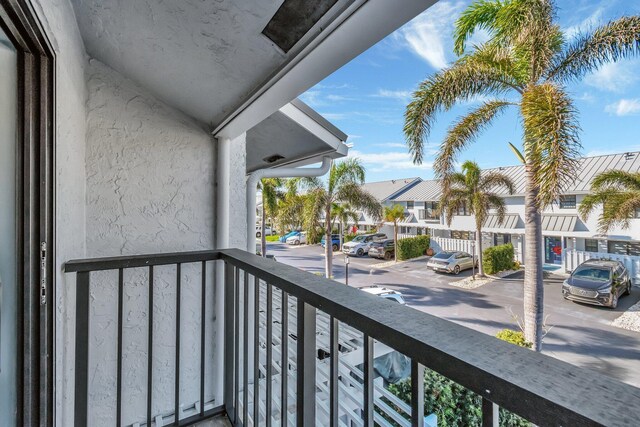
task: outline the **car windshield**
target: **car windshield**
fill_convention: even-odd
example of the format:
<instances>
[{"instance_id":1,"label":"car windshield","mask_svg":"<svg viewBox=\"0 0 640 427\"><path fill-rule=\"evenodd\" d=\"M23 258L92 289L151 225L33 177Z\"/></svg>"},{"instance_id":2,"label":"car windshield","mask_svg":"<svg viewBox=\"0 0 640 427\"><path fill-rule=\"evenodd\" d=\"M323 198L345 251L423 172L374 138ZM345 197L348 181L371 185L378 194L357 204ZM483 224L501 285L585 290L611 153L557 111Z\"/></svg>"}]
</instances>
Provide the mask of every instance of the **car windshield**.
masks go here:
<instances>
[{"instance_id":1,"label":"car windshield","mask_svg":"<svg viewBox=\"0 0 640 427\"><path fill-rule=\"evenodd\" d=\"M453 252L441 252L432 257L435 259L449 259L453 254Z\"/></svg>"},{"instance_id":2,"label":"car windshield","mask_svg":"<svg viewBox=\"0 0 640 427\"><path fill-rule=\"evenodd\" d=\"M609 269L590 267L586 266L584 267L578 267L572 275L575 278L606 282L610 280L611 272Z\"/></svg>"},{"instance_id":3,"label":"car windshield","mask_svg":"<svg viewBox=\"0 0 640 427\"><path fill-rule=\"evenodd\" d=\"M361 242L365 240L367 236L363 235L358 235L360 236L357 236L351 241L356 242Z\"/></svg>"}]
</instances>

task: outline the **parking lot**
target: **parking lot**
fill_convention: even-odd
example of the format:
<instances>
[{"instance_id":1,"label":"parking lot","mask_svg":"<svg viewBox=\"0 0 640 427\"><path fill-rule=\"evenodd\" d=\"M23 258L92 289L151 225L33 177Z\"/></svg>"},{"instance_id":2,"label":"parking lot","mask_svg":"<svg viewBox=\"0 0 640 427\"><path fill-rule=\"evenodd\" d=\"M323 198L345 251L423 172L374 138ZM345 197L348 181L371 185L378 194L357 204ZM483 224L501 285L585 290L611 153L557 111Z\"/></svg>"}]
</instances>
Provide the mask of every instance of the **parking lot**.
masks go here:
<instances>
[{"instance_id":1,"label":"parking lot","mask_svg":"<svg viewBox=\"0 0 640 427\"><path fill-rule=\"evenodd\" d=\"M523 274L519 273L472 290L455 287L451 283L471 274L470 269L457 276L436 273L427 269L425 258L392 265L366 256L358 258L351 257L349 265L349 285L359 287L376 284L402 292L409 306L427 313L456 322L491 335L504 328L518 329L517 320L522 318L523 284ZM563 299L560 292L562 277L551 275L545 279L545 310L547 334L543 341L543 352L565 361L609 375L636 386L640 386L640 333L611 326L611 322L640 299L640 289L634 288L632 295L622 298L616 310L570 302ZM275 255L279 261L313 273L324 274L324 251L319 245L294 247L281 244L269 244L268 253ZM345 283L345 270L344 255L340 252L334 256L334 280Z\"/></svg>"}]
</instances>

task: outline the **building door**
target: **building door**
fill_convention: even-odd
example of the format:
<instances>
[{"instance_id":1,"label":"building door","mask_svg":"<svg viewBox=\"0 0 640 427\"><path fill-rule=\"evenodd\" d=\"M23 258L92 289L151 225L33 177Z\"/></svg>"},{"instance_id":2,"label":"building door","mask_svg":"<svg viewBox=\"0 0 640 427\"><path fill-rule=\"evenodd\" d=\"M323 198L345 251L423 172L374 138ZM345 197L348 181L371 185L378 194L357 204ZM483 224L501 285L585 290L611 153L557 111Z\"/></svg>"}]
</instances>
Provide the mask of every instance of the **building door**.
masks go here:
<instances>
[{"instance_id":1,"label":"building door","mask_svg":"<svg viewBox=\"0 0 640 427\"><path fill-rule=\"evenodd\" d=\"M29 1L0 1L0 426L53 426L53 331L54 295L52 262L54 242L53 180L54 162L53 138L54 120L53 108L54 56L49 42L33 12Z\"/></svg>"},{"instance_id":2,"label":"building door","mask_svg":"<svg viewBox=\"0 0 640 427\"><path fill-rule=\"evenodd\" d=\"M552 236L545 236L544 238L545 264L562 264L562 246L560 237Z\"/></svg>"}]
</instances>

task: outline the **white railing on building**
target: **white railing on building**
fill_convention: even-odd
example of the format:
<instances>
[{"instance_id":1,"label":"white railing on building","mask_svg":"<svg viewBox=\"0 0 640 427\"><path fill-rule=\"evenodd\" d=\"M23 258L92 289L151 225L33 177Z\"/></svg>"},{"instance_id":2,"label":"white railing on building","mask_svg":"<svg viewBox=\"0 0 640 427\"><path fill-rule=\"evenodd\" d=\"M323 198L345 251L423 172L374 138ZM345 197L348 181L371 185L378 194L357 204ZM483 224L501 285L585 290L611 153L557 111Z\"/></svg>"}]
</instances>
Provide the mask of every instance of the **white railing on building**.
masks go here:
<instances>
[{"instance_id":1,"label":"white railing on building","mask_svg":"<svg viewBox=\"0 0 640 427\"><path fill-rule=\"evenodd\" d=\"M431 237L430 246L436 253L442 251L461 251L470 253L470 254L474 252L473 245L476 243L472 240L468 240L447 238L437 237Z\"/></svg>"},{"instance_id":2,"label":"white railing on building","mask_svg":"<svg viewBox=\"0 0 640 427\"><path fill-rule=\"evenodd\" d=\"M584 261L595 258L604 259L609 259L621 261L629 271L634 285L640 285L640 256L634 256L597 252L578 251L577 250L570 249L566 251L564 258L564 267L567 272L571 272Z\"/></svg>"}]
</instances>

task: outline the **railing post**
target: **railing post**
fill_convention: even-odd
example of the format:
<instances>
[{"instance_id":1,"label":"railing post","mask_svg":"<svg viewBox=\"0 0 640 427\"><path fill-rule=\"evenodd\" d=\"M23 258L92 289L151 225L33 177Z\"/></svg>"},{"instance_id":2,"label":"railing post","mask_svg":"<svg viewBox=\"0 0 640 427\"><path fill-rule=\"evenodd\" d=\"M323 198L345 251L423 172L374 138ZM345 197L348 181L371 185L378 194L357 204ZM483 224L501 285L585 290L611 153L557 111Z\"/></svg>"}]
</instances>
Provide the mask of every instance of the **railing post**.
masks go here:
<instances>
[{"instance_id":1,"label":"railing post","mask_svg":"<svg viewBox=\"0 0 640 427\"><path fill-rule=\"evenodd\" d=\"M482 427L499 427L499 409L498 405L483 397L482 400Z\"/></svg>"},{"instance_id":2,"label":"railing post","mask_svg":"<svg viewBox=\"0 0 640 427\"><path fill-rule=\"evenodd\" d=\"M425 370L424 366L419 363L413 358L411 361L411 410L412 426L420 427L424 427L424 374Z\"/></svg>"},{"instance_id":3,"label":"railing post","mask_svg":"<svg viewBox=\"0 0 640 427\"><path fill-rule=\"evenodd\" d=\"M296 407L297 419L297 426L310 426L315 425L315 421L316 403L315 399L316 383L316 309L298 298L297 303L297 399Z\"/></svg>"},{"instance_id":4,"label":"railing post","mask_svg":"<svg viewBox=\"0 0 640 427\"><path fill-rule=\"evenodd\" d=\"M88 425L88 368L89 326L90 283L90 272L78 272L76 279L76 308L75 377L74 419L74 425L79 426L84 426Z\"/></svg>"},{"instance_id":5,"label":"railing post","mask_svg":"<svg viewBox=\"0 0 640 427\"><path fill-rule=\"evenodd\" d=\"M225 409L229 418L232 423L236 421L234 406L234 374L235 370L234 365L234 344L236 333L234 319L235 286L234 279L234 267L230 264L225 262L224 273L224 299L225 303L224 310L224 329L219 333L224 333L224 365L225 369L224 374L224 401Z\"/></svg>"}]
</instances>

